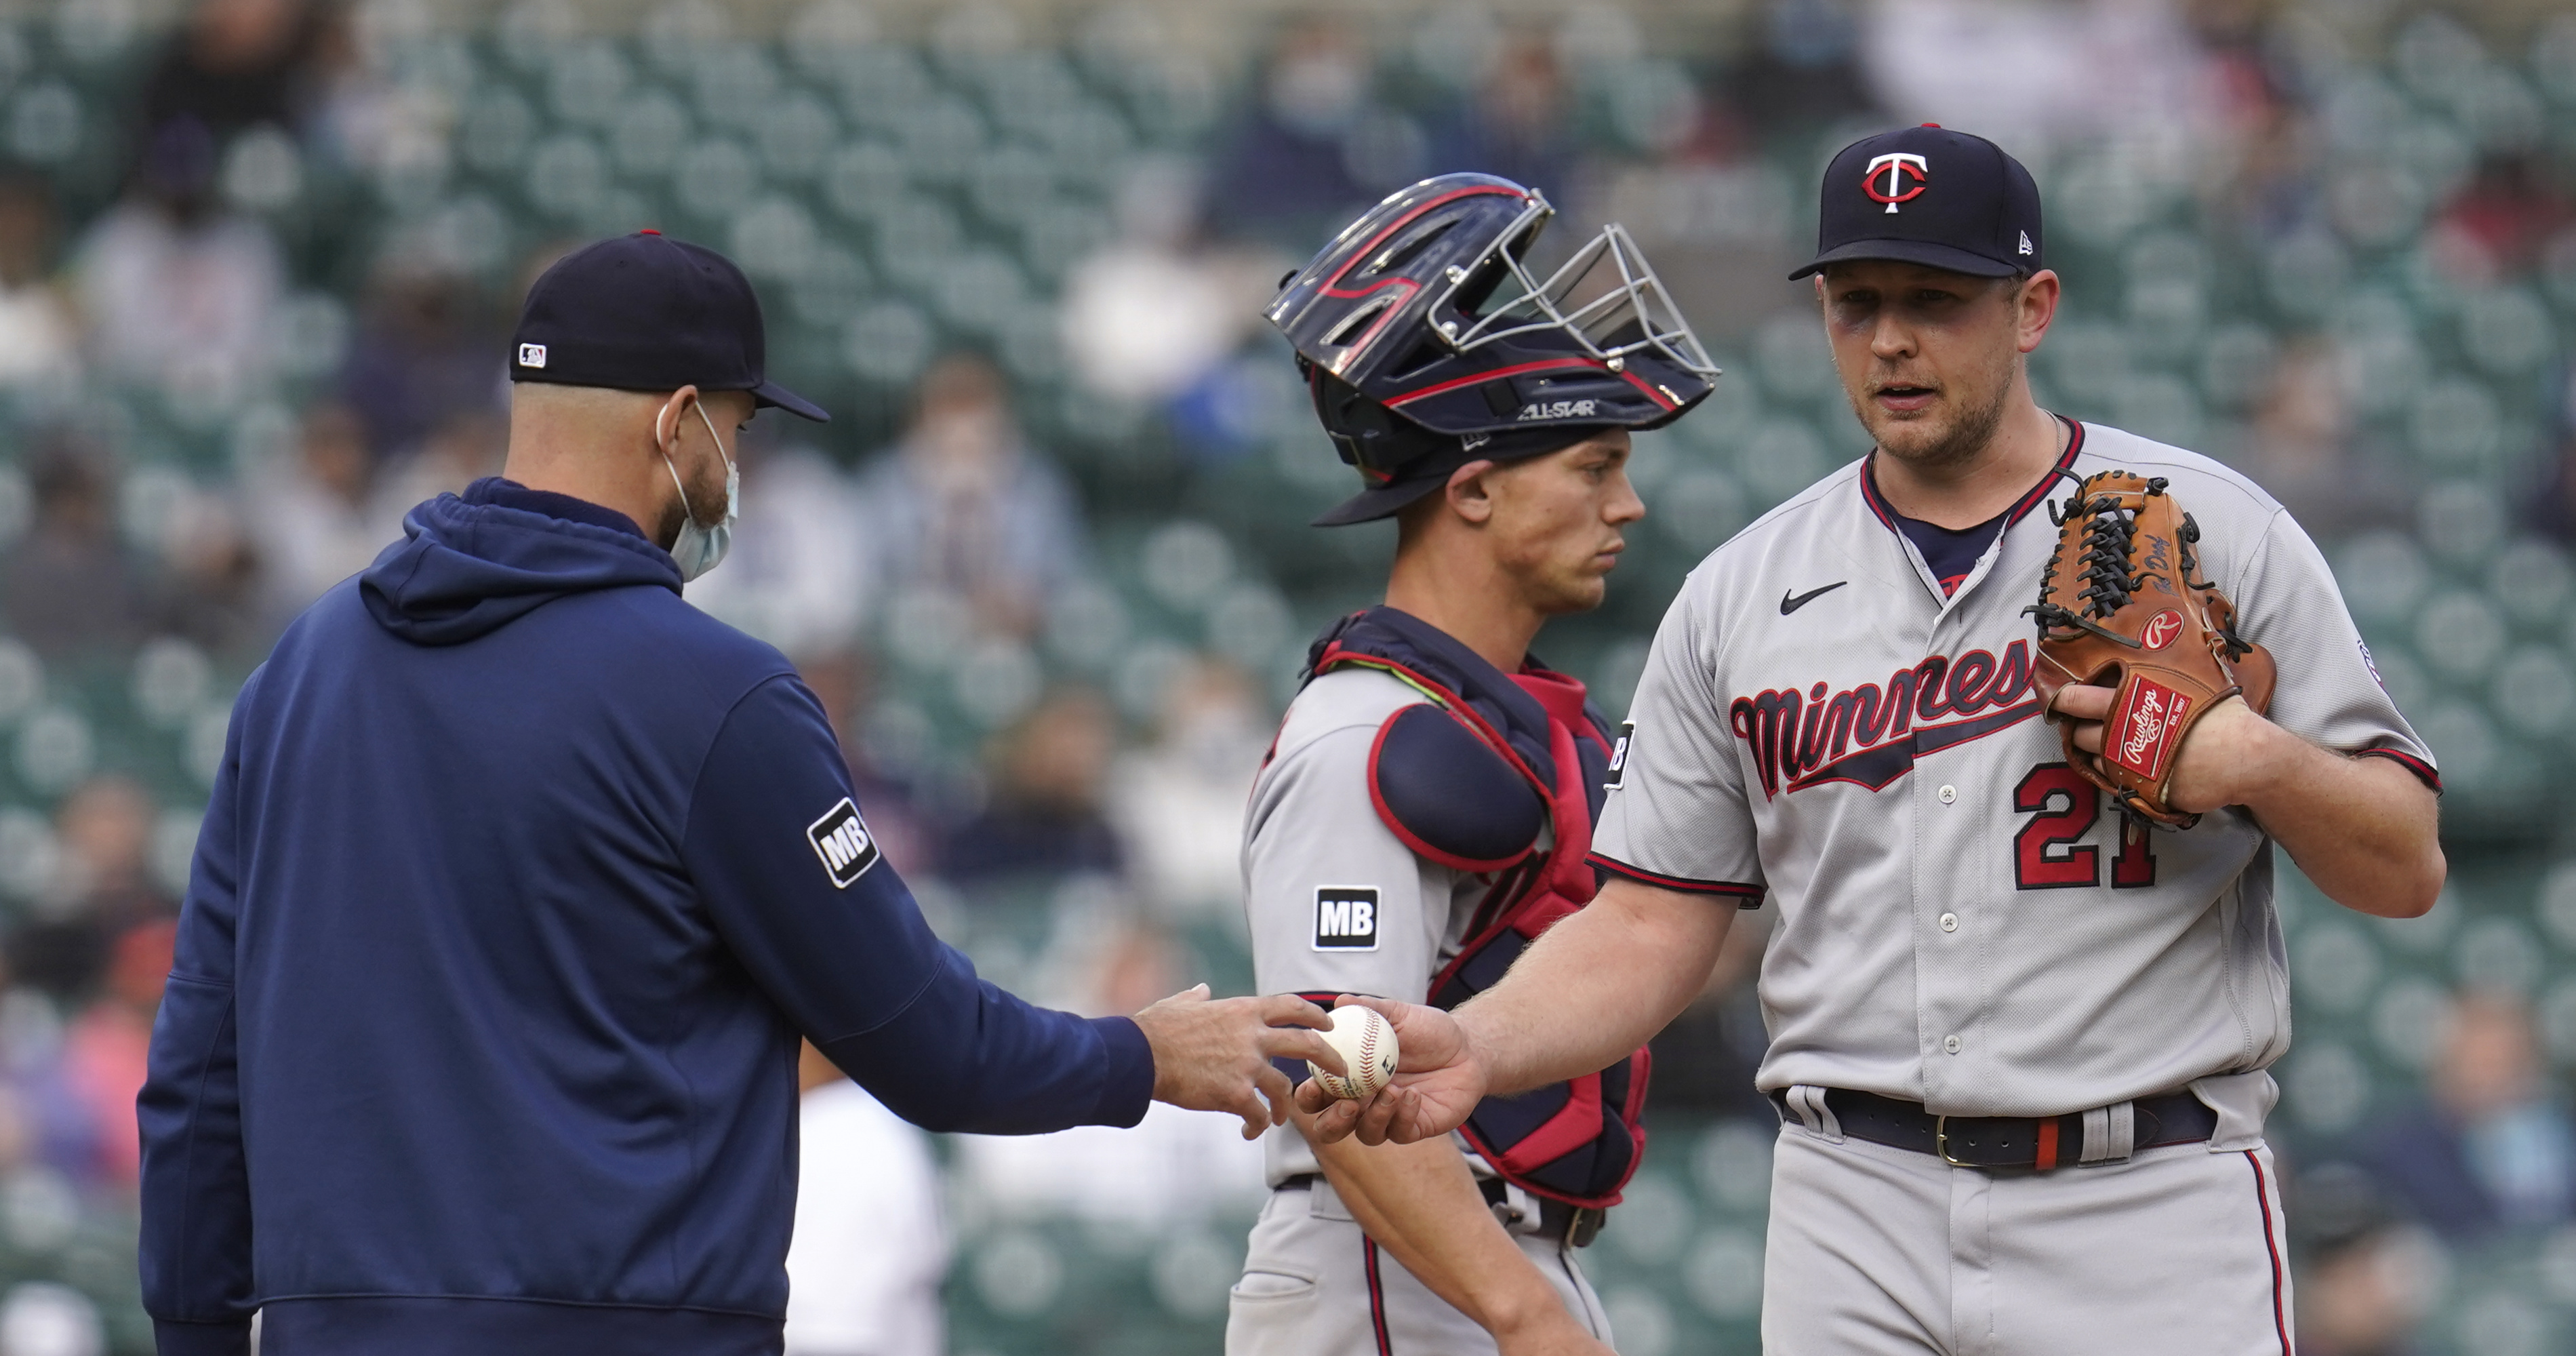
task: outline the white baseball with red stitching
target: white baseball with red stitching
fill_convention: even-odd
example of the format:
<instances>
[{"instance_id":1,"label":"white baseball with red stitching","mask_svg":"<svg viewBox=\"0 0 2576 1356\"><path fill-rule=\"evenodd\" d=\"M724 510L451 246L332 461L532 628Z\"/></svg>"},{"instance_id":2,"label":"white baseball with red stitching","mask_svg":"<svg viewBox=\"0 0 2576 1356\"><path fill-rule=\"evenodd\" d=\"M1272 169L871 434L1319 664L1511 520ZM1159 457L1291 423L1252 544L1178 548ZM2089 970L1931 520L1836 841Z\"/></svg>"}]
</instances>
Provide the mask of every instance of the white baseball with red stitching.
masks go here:
<instances>
[{"instance_id":1,"label":"white baseball with red stitching","mask_svg":"<svg viewBox=\"0 0 2576 1356\"><path fill-rule=\"evenodd\" d=\"M1347 1078L1331 1074L1310 1061L1309 1072L1329 1094L1342 1099L1362 1099L1384 1087L1397 1067L1398 1044L1392 1026L1374 1009L1353 1005L1332 1011L1333 1026L1323 1034L1326 1042L1341 1056L1351 1075Z\"/></svg>"}]
</instances>

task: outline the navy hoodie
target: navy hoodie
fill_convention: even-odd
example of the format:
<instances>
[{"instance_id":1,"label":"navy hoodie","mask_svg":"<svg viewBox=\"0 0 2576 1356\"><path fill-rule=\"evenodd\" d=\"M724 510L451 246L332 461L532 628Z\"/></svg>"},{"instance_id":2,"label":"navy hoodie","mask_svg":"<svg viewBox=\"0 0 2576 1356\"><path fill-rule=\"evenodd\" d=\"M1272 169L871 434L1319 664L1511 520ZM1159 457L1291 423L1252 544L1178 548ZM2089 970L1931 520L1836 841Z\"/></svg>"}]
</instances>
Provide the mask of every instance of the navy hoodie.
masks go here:
<instances>
[{"instance_id":1,"label":"navy hoodie","mask_svg":"<svg viewBox=\"0 0 2576 1356\"><path fill-rule=\"evenodd\" d=\"M250 1314L261 1309L266 1356L619 1353L743 1356L779 1351L796 1175L797 1037L806 1035L896 1113L931 1129L1016 1133L1140 1121L1152 1092L1152 1055L1135 1023L1036 1009L987 983L930 932L902 882L869 840L825 714L780 654L686 605L674 563L619 513L489 479L413 510L404 540L305 612L242 691L199 842L142 1098L142 1282L164 1356L247 1352Z\"/></svg>"}]
</instances>

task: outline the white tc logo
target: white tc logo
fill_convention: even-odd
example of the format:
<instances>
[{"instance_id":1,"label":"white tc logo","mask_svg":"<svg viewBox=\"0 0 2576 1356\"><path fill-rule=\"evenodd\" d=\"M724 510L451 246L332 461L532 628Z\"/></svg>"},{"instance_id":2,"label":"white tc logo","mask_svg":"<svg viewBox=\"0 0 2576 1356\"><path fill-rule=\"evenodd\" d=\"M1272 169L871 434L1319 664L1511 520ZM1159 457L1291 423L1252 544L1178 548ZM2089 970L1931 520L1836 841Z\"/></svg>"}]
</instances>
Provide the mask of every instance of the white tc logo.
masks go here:
<instances>
[{"instance_id":1,"label":"white tc logo","mask_svg":"<svg viewBox=\"0 0 2576 1356\"><path fill-rule=\"evenodd\" d=\"M1869 163L1864 180L1865 191L1872 200L1885 204L1887 213L1892 214L1898 212L1898 204L1913 199L1924 191L1928 183L1928 161L1923 155L1908 153L1889 153L1874 157ZM1912 181L1911 188L1905 183L1909 177ZM1884 170L1884 188L1880 187Z\"/></svg>"}]
</instances>

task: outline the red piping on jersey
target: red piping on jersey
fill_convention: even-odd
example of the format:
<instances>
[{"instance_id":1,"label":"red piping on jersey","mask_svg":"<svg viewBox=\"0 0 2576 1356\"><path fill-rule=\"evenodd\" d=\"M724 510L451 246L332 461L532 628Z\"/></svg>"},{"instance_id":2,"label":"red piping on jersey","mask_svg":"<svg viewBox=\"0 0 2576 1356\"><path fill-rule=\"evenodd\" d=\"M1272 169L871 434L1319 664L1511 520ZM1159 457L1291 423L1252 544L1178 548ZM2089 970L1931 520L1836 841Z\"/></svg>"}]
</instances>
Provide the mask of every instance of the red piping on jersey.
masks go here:
<instances>
[{"instance_id":1,"label":"red piping on jersey","mask_svg":"<svg viewBox=\"0 0 2576 1356\"><path fill-rule=\"evenodd\" d=\"M2283 1289L2283 1265L2270 1208L2265 1174L2255 1150L2245 1150L2244 1154L2253 1172L2258 1208L2263 1223L2264 1237L2272 1274L2272 1300L2276 1328L2282 1356L2293 1356L2285 1309Z\"/></svg>"},{"instance_id":2,"label":"red piping on jersey","mask_svg":"<svg viewBox=\"0 0 2576 1356\"><path fill-rule=\"evenodd\" d=\"M1371 802L1381 821L1413 852L1451 869L1476 874L1505 870L1527 858L1534 849L1534 843L1508 856L1490 859L1474 859L1442 850L1422 839L1403 823L1387 803L1380 783L1379 772L1384 742L1400 717L1412 707L1401 708L1382 723L1373 739L1368 760L1368 786ZM1453 707L1446 712L1454 717L1456 713Z\"/></svg>"},{"instance_id":3,"label":"red piping on jersey","mask_svg":"<svg viewBox=\"0 0 2576 1356\"><path fill-rule=\"evenodd\" d=\"M2397 750L2385 748L2369 748L2357 751L2354 756L2368 756L2385 758L2397 763L2421 779L2427 786L2438 794L2444 791L2437 770L2420 758Z\"/></svg>"},{"instance_id":4,"label":"red piping on jersey","mask_svg":"<svg viewBox=\"0 0 2576 1356\"><path fill-rule=\"evenodd\" d=\"M2070 470L2085 442L2085 425L2058 414L2056 417L2070 430L2068 445L2054 463L2050 472L2008 510L2004 526L2007 530L2015 525L2046 499L2047 492L2060 477L2058 473ZM1889 531L1901 534L1896 522L1897 514L1884 500L1876 486L1873 469L1878 452L1874 449L1862 468L1860 483L1865 504Z\"/></svg>"},{"instance_id":5,"label":"red piping on jersey","mask_svg":"<svg viewBox=\"0 0 2576 1356\"><path fill-rule=\"evenodd\" d=\"M1370 1299L1371 1318L1378 1356L1391 1356L1391 1346L1379 1273L1377 1245L1363 1234L1366 1275Z\"/></svg>"},{"instance_id":6,"label":"red piping on jersey","mask_svg":"<svg viewBox=\"0 0 2576 1356\"><path fill-rule=\"evenodd\" d=\"M1588 855L1587 862L1594 867L1644 884L1682 892L1736 897L1759 902L1767 894L1767 887L1743 883L1706 881L1662 875L1642 869L1606 856L1596 850Z\"/></svg>"}]
</instances>

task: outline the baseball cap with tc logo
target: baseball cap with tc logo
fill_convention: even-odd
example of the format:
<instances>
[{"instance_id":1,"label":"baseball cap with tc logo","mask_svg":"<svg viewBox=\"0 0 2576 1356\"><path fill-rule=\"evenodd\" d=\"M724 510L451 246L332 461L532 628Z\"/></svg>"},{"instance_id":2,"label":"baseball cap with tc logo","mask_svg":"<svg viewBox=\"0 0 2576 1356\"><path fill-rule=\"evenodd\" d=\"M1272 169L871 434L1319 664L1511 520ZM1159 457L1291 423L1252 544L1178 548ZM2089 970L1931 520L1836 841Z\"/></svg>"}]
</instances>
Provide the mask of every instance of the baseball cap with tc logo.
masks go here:
<instances>
[{"instance_id":1,"label":"baseball cap with tc logo","mask_svg":"<svg viewBox=\"0 0 2576 1356\"><path fill-rule=\"evenodd\" d=\"M712 250L646 230L593 243L564 256L531 285L512 342L511 380L660 392L692 384L706 391L749 391L760 405L779 407L809 420L829 422L824 410L765 377L765 331L760 305L747 278L733 262Z\"/></svg>"},{"instance_id":2,"label":"baseball cap with tc logo","mask_svg":"<svg viewBox=\"0 0 2576 1356\"><path fill-rule=\"evenodd\" d=\"M1986 277L2029 275L2043 267L2040 197L2034 179L2021 163L1984 138L1927 124L1865 138L1839 151L1827 169L1822 186L1818 256L1789 276L1793 281L1845 260L1893 260Z\"/></svg>"}]
</instances>

